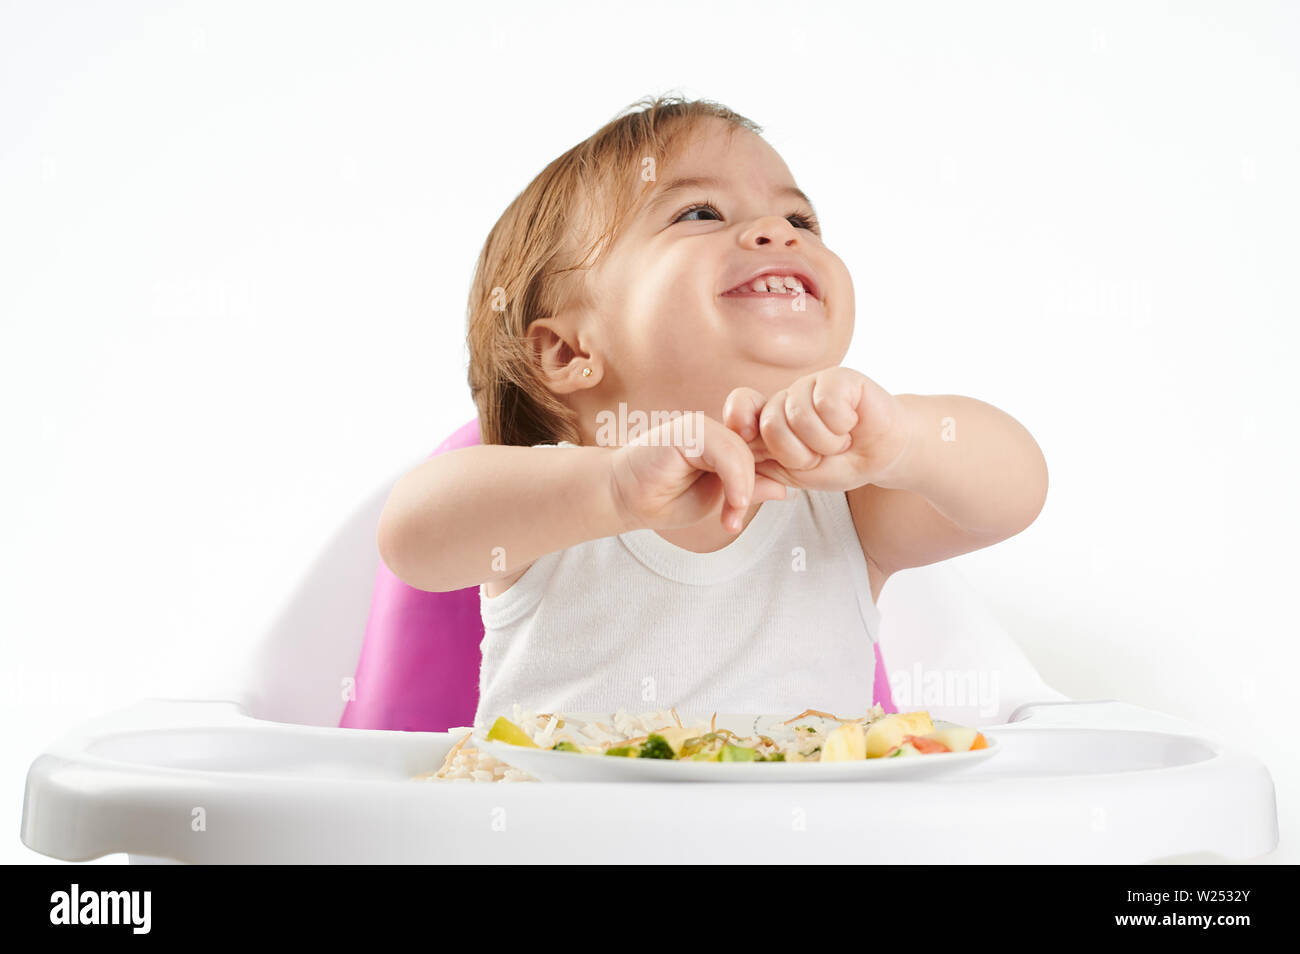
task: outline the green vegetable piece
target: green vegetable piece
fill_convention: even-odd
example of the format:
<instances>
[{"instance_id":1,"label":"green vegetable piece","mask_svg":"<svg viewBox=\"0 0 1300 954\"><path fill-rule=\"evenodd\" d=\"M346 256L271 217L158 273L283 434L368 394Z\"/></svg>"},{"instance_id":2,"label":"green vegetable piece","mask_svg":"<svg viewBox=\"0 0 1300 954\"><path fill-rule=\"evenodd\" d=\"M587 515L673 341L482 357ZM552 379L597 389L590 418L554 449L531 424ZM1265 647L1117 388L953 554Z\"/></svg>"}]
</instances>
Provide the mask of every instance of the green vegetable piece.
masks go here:
<instances>
[{"instance_id":1,"label":"green vegetable piece","mask_svg":"<svg viewBox=\"0 0 1300 954\"><path fill-rule=\"evenodd\" d=\"M638 751L635 746L627 745L613 747L605 751L605 755L609 756L638 757Z\"/></svg>"},{"instance_id":2,"label":"green vegetable piece","mask_svg":"<svg viewBox=\"0 0 1300 954\"><path fill-rule=\"evenodd\" d=\"M759 757L756 761L785 762L785 753L781 752L777 752L769 756Z\"/></svg>"},{"instance_id":3,"label":"green vegetable piece","mask_svg":"<svg viewBox=\"0 0 1300 954\"><path fill-rule=\"evenodd\" d=\"M681 758L693 757L703 749L705 745L704 741L699 737L693 737L683 742L680 753Z\"/></svg>"},{"instance_id":4,"label":"green vegetable piece","mask_svg":"<svg viewBox=\"0 0 1300 954\"><path fill-rule=\"evenodd\" d=\"M576 752L581 753L582 751L578 746L573 743L566 740L561 740L552 747L552 751Z\"/></svg>"},{"instance_id":5,"label":"green vegetable piece","mask_svg":"<svg viewBox=\"0 0 1300 954\"><path fill-rule=\"evenodd\" d=\"M718 761L724 762L741 762L756 761L757 752L752 748L727 744L722 747Z\"/></svg>"},{"instance_id":6,"label":"green vegetable piece","mask_svg":"<svg viewBox=\"0 0 1300 954\"><path fill-rule=\"evenodd\" d=\"M638 757L652 759L674 759L675 755L671 745L660 735L651 733L642 746Z\"/></svg>"}]
</instances>

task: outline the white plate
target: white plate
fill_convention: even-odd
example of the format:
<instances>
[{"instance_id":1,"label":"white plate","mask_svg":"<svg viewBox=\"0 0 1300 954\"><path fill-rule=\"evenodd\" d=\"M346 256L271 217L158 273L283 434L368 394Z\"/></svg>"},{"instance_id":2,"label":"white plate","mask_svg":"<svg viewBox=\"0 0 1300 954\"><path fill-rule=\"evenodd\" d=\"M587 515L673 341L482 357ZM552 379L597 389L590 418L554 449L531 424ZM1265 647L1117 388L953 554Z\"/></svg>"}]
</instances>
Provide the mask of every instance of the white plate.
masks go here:
<instances>
[{"instance_id":1,"label":"white plate","mask_svg":"<svg viewBox=\"0 0 1300 954\"><path fill-rule=\"evenodd\" d=\"M475 730L469 742L482 752L525 771L542 781L595 782L736 782L740 783L909 780L952 771L984 761L1000 751L996 739L984 732L989 747L972 751L840 762L699 762L678 760L629 758L524 747L485 739L487 728ZM730 729L740 735L774 734L771 727L791 717L787 715L718 715L715 727ZM609 721L609 715L580 713L572 716L585 721ZM839 724L814 717L800 719L798 724ZM956 725L942 720L934 720L936 729ZM686 725L696 722L684 719Z\"/></svg>"}]
</instances>

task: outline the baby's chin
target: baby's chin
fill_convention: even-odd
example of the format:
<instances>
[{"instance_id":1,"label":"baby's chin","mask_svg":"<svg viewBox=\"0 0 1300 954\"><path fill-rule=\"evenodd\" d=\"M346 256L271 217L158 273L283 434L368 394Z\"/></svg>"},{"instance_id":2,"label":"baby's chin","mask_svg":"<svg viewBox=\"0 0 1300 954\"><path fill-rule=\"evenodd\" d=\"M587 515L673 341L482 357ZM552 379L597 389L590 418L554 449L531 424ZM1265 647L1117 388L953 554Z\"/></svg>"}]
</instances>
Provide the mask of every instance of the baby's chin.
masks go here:
<instances>
[{"instance_id":1,"label":"baby's chin","mask_svg":"<svg viewBox=\"0 0 1300 954\"><path fill-rule=\"evenodd\" d=\"M844 348L837 348L827 329L773 327L764 329L750 329L747 334L733 336L724 363L740 370L770 369L774 372L816 370L839 363L843 356Z\"/></svg>"},{"instance_id":2,"label":"baby's chin","mask_svg":"<svg viewBox=\"0 0 1300 954\"><path fill-rule=\"evenodd\" d=\"M719 390L725 394L738 387L754 388L766 397L790 386L801 377L841 363L834 358L825 358L819 354L804 362L790 360L788 355L768 354L760 350L729 354L711 365L704 385L709 393Z\"/></svg>"}]
</instances>

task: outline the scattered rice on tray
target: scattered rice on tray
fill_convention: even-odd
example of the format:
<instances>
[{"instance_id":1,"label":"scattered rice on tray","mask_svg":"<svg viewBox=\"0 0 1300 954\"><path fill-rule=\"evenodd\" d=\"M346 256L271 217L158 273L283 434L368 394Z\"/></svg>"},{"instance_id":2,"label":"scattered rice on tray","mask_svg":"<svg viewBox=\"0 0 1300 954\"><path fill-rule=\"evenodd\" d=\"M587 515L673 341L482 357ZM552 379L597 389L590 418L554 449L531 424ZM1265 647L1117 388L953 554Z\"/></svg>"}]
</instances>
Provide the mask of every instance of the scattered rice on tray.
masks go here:
<instances>
[{"instance_id":1,"label":"scattered rice on tray","mask_svg":"<svg viewBox=\"0 0 1300 954\"><path fill-rule=\"evenodd\" d=\"M467 730L460 741L450 750L441 767L435 772L423 773L414 777L416 781L483 782L521 782L538 781L534 777L466 744L471 732Z\"/></svg>"}]
</instances>

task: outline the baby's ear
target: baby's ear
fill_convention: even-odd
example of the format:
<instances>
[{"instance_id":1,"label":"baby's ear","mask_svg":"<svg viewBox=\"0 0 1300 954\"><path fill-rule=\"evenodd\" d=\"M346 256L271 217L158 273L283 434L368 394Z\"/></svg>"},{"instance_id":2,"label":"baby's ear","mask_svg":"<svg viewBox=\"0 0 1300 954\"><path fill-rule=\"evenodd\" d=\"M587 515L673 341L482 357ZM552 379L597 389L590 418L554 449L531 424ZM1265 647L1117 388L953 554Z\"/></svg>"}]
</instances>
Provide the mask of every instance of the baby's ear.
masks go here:
<instances>
[{"instance_id":1,"label":"baby's ear","mask_svg":"<svg viewBox=\"0 0 1300 954\"><path fill-rule=\"evenodd\" d=\"M539 365L551 389L558 393L568 393L595 383L598 378L598 368L591 356L583 354L576 348L576 337L563 319L552 317L543 317L534 320L529 326L527 333L528 343L538 357ZM590 367L590 372L584 376L582 371Z\"/></svg>"}]
</instances>

